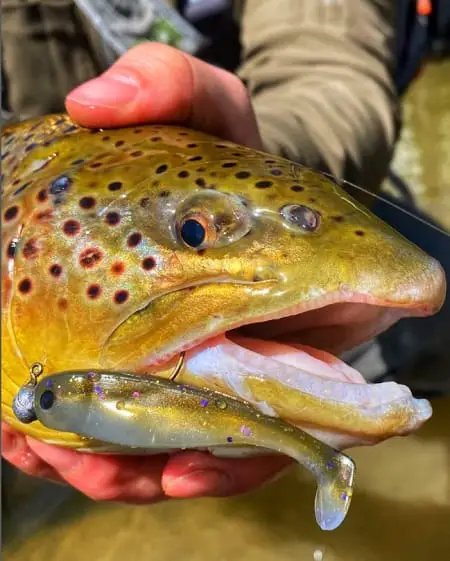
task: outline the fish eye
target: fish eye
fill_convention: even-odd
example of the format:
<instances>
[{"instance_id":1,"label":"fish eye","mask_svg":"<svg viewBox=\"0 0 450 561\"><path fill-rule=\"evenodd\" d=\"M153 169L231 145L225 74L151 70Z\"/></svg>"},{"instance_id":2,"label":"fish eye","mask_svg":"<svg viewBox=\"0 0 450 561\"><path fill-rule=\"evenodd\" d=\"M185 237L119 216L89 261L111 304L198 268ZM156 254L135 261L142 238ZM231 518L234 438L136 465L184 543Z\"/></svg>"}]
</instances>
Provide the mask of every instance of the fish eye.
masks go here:
<instances>
[{"instance_id":1,"label":"fish eye","mask_svg":"<svg viewBox=\"0 0 450 561\"><path fill-rule=\"evenodd\" d=\"M52 391L48 390L47 390L42 393L42 394L40 398L40 406L43 410L47 410L51 408L53 406L54 402L54 395Z\"/></svg>"},{"instance_id":2,"label":"fish eye","mask_svg":"<svg viewBox=\"0 0 450 561\"><path fill-rule=\"evenodd\" d=\"M316 211L304 205L294 205L292 204L283 206L280 210L281 214L286 221L296 226L306 232L314 232L319 228L320 222L320 214Z\"/></svg>"},{"instance_id":3,"label":"fish eye","mask_svg":"<svg viewBox=\"0 0 450 561\"><path fill-rule=\"evenodd\" d=\"M185 244L193 248L197 248L201 246L204 242L206 237L206 230L204 226L198 219L193 218L189 218L184 220L180 228L180 236Z\"/></svg>"},{"instance_id":4,"label":"fish eye","mask_svg":"<svg viewBox=\"0 0 450 561\"><path fill-rule=\"evenodd\" d=\"M217 248L226 246L237 241L246 235L251 230L252 222L249 211L239 197L212 190L203 190L199 193L195 193L187 197L178 208L176 214L176 230L178 238L188 247L199 250L213 247Z\"/></svg>"}]
</instances>

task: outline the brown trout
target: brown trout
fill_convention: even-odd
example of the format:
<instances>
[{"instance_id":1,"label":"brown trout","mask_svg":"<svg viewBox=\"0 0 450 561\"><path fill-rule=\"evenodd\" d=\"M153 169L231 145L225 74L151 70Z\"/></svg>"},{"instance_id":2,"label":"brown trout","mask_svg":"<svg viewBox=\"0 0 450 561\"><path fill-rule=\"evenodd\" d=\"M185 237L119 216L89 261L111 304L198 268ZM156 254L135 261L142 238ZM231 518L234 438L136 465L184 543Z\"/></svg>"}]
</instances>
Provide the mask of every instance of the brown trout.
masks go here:
<instances>
[{"instance_id":1,"label":"brown trout","mask_svg":"<svg viewBox=\"0 0 450 561\"><path fill-rule=\"evenodd\" d=\"M414 400L408 388L394 383L367 385L361 375L333 356L375 336L404 316L425 316L439 311L445 295L445 276L439 264L359 205L332 179L286 160L176 126L151 125L113 130L88 130L77 127L66 115L56 115L10 127L2 132L3 185L2 308L2 418L14 427L46 442L92 451L108 449L101 441L47 427L38 422L23 425L12 412L12 402L20 387L28 381L30 366L37 361L44 366L44 377L61 371L95 369L170 377L180 352L187 353L176 382L215 391L246 401L267 416L278 417L337 447L368 444L415 430L432 414L427 400Z\"/></svg>"}]
</instances>

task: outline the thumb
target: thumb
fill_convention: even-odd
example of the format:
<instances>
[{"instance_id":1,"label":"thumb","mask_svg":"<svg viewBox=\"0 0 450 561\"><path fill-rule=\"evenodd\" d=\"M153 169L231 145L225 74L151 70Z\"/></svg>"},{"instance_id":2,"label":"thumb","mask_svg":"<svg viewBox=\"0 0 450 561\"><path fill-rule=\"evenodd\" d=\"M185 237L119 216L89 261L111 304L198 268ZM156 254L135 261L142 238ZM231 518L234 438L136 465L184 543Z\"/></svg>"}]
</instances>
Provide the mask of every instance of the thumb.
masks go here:
<instances>
[{"instance_id":1,"label":"thumb","mask_svg":"<svg viewBox=\"0 0 450 561\"><path fill-rule=\"evenodd\" d=\"M141 124L147 122L160 122L181 124L261 150L262 145L251 103L246 88L235 75L210 65L169 46L156 43L146 43L135 47L124 54L102 75L83 84L71 92L66 99L66 107L71 117L82 126L103 128Z\"/></svg>"}]
</instances>

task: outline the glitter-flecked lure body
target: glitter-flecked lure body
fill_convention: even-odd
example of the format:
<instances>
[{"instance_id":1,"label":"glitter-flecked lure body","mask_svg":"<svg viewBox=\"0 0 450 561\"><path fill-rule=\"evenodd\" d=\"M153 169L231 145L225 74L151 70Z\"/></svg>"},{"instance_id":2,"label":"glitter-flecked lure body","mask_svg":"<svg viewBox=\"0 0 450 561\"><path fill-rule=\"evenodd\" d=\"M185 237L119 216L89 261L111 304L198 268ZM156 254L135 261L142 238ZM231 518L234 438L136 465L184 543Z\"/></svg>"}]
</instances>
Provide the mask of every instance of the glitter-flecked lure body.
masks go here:
<instances>
[{"instance_id":1,"label":"glitter-flecked lure body","mask_svg":"<svg viewBox=\"0 0 450 561\"><path fill-rule=\"evenodd\" d=\"M48 377L37 385L34 395L34 404L37 417L45 426L56 430L73 432L107 442L141 450L164 449L174 450L198 448L210 449L255 446L290 456L314 474L318 485L315 504L316 521L323 530L333 530L342 523L350 506L355 469L352 459L315 439L303 431L275 418L265 416L244 402L219 393L185 386L166 380L123 373L121 374L99 371L67 372Z\"/></svg>"},{"instance_id":2,"label":"glitter-flecked lure body","mask_svg":"<svg viewBox=\"0 0 450 561\"><path fill-rule=\"evenodd\" d=\"M79 434L51 429L39 422L24 424L13 414L12 403L20 387L27 382L31 364L42 363L45 377L61 371L93 369L170 377L181 352L186 351L185 363L176 382L219 392L250 402L260 413L287 421L337 448L371 443L416 430L432 413L426 400L414 400L408 388L392 383L373 385L329 353L338 354L376 335L405 315L425 316L438 311L444 299L445 281L440 265L375 217L331 179L292 162L180 127L156 125L92 131L77 127L66 115L55 115L7 128L2 131L2 417L18 430L49 443L93 451L108 451L108 444ZM116 408L108 414L108 423L121 414ZM134 426L140 431L141 416Z\"/></svg>"}]
</instances>

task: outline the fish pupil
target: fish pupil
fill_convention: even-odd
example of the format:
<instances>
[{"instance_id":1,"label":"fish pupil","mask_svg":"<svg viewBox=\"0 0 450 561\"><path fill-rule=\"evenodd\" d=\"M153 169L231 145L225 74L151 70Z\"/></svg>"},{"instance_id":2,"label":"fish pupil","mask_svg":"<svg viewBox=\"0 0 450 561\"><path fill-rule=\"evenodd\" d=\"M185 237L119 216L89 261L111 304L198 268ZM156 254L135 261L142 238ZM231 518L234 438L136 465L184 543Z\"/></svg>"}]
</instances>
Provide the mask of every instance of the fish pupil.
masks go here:
<instances>
[{"instance_id":1,"label":"fish pupil","mask_svg":"<svg viewBox=\"0 0 450 561\"><path fill-rule=\"evenodd\" d=\"M180 231L182 239L185 243L191 247L195 248L200 246L204 242L206 234L205 229L201 223L194 219L187 219L183 224Z\"/></svg>"},{"instance_id":2,"label":"fish pupil","mask_svg":"<svg viewBox=\"0 0 450 561\"><path fill-rule=\"evenodd\" d=\"M54 395L52 391L48 390L44 391L40 398L40 406L43 410L47 410L51 408L53 406L54 400Z\"/></svg>"}]
</instances>

